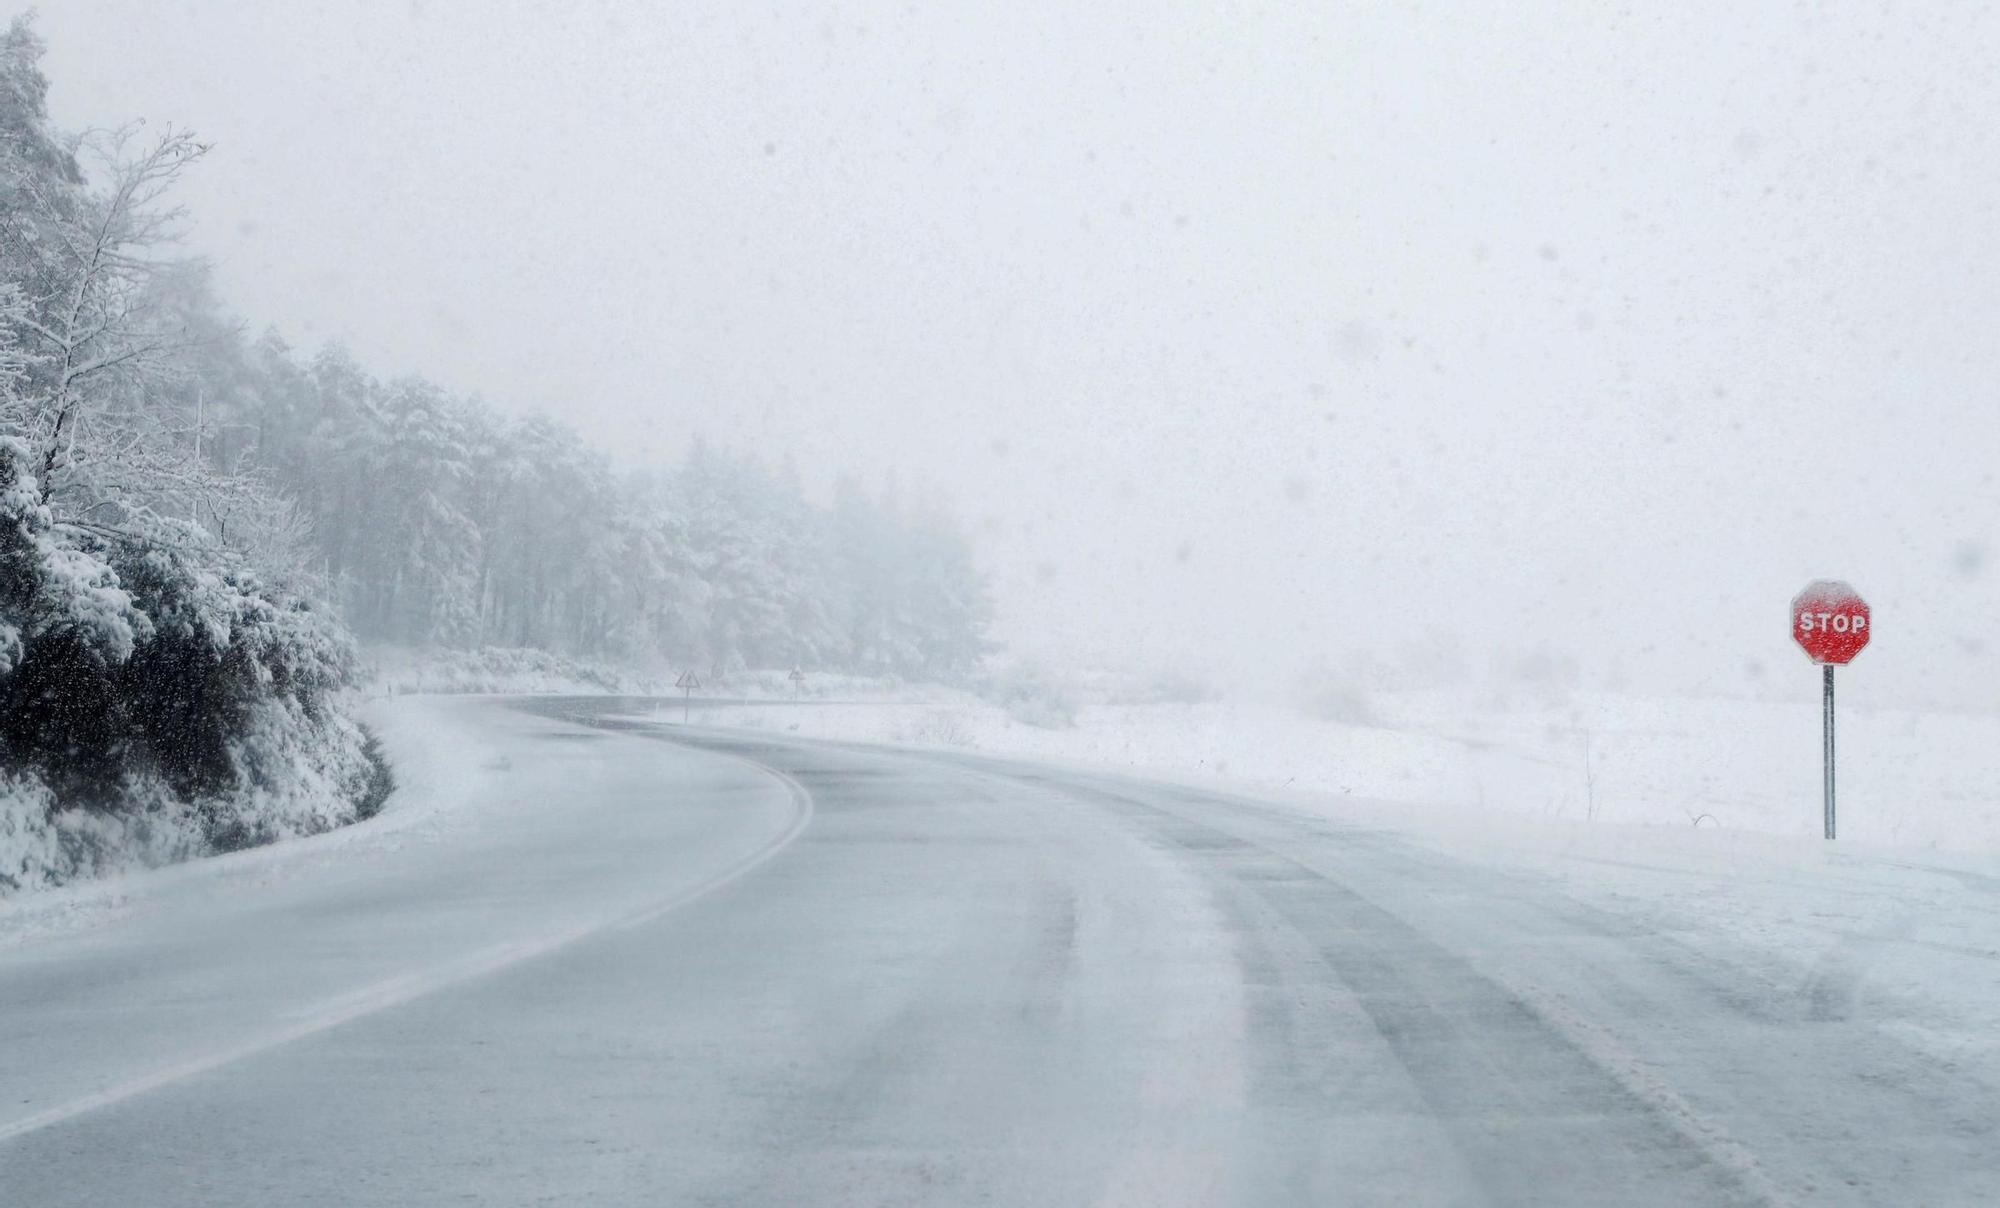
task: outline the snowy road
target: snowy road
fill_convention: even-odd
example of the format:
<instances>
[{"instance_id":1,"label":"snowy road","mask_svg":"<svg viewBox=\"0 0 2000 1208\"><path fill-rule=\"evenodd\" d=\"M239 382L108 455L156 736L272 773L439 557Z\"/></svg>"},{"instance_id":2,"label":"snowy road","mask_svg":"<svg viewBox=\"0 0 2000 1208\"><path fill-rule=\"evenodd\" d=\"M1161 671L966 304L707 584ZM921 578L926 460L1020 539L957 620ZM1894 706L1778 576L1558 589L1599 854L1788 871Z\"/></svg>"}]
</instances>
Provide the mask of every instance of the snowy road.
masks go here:
<instances>
[{"instance_id":1,"label":"snowy road","mask_svg":"<svg viewBox=\"0 0 2000 1208\"><path fill-rule=\"evenodd\" d=\"M1908 1041L1910 1021L1854 1010L1853 972L1837 964L1801 985L1759 961L1580 902L1521 870L1451 858L1405 836L1219 795L964 756L836 746L624 720L631 702L545 700L431 705L483 751L470 805L396 830L393 809L374 829L173 870L0 949L0 1202L8 1205L563 1204L1644 1204L2000 1202L2000 1078L1989 1047L1949 1061Z\"/></svg>"}]
</instances>

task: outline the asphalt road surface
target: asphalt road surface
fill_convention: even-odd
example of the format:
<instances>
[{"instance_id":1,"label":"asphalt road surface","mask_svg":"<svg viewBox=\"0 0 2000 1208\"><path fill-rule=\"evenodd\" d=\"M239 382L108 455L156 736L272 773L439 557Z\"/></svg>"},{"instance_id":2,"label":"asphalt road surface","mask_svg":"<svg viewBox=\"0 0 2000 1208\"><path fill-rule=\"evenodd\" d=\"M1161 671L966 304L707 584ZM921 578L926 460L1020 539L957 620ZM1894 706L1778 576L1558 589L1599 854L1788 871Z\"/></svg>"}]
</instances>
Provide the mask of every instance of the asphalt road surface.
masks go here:
<instances>
[{"instance_id":1,"label":"asphalt road surface","mask_svg":"<svg viewBox=\"0 0 2000 1208\"><path fill-rule=\"evenodd\" d=\"M0 950L0 1205L943 1205L2000 1203L2000 1098L1983 1072L1920 1056L1879 1021L1848 1018L1836 984L1801 988L1624 916L1594 910L1523 874L1448 858L1410 838L1225 795L980 758L853 747L642 721L632 701L546 699L440 705L495 746L477 805L392 841L294 844L300 854L163 873L141 900L73 932Z\"/></svg>"}]
</instances>

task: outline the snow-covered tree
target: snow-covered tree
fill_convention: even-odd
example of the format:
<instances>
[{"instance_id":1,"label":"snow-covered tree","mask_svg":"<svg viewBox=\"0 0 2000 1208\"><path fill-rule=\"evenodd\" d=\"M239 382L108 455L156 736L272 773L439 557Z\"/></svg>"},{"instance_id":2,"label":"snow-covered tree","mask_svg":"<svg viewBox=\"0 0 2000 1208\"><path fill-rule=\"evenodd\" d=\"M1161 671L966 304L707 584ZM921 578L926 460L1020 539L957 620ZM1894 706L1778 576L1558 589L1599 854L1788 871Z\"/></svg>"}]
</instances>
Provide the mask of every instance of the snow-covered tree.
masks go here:
<instances>
[{"instance_id":1,"label":"snow-covered tree","mask_svg":"<svg viewBox=\"0 0 2000 1208\"><path fill-rule=\"evenodd\" d=\"M172 186L204 148L182 132L59 138L46 122L40 43L25 20L0 37L0 839L0 891L57 880L132 858L167 858L322 828L367 812L385 791L380 766L366 757L361 733L339 713L333 694L348 678L353 646L344 628L311 599L261 574L256 559L274 562L301 537L271 469L249 461L244 439L211 437L211 422L246 407L241 341L213 304L203 272L174 253ZM95 156L94 176L78 168L78 147Z\"/></svg>"}]
</instances>

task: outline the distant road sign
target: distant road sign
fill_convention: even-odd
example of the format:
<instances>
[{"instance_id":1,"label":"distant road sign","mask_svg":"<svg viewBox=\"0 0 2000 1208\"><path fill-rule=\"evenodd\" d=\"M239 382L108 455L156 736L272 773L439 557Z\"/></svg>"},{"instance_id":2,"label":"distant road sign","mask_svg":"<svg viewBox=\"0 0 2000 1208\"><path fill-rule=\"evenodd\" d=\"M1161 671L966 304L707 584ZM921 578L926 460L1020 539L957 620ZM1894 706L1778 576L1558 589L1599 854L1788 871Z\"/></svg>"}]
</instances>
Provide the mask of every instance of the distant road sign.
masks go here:
<instances>
[{"instance_id":1,"label":"distant road sign","mask_svg":"<svg viewBox=\"0 0 2000 1208\"><path fill-rule=\"evenodd\" d=\"M1849 663L1868 643L1871 635L1870 607L1846 582L1821 580L1810 584L1792 601L1791 622L1794 639L1815 663L1842 665Z\"/></svg>"},{"instance_id":2,"label":"distant road sign","mask_svg":"<svg viewBox=\"0 0 2000 1208\"><path fill-rule=\"evenodd\" d=\"M701 683L694 670L690 669L683 672L676 682L675 686L689 692L700 687Z\"/></svg>"}]
</instances>

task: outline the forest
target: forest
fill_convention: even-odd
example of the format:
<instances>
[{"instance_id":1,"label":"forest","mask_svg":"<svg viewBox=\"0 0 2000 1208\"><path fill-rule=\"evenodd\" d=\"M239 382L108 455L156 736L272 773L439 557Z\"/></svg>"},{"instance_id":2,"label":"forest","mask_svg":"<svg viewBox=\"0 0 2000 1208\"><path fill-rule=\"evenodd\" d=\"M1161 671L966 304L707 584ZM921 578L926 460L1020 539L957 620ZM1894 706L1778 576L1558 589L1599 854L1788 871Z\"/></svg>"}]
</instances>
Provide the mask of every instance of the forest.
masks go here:
<instances>
[{"instance_id":1,"label":"forest","mask_svg":"<svg viewBox=\"0 0 2000 1208\"><path fill-rule=\"evenodd\" d=\"M379 809L390 781L347 708L360 642L451 648L532 647L648 670L791 666L941 680L964 678L987 651L988 594L964 540L939 513L843 480L826 506L809 501L794 476L688 438L689 453L677 466L622 470L552 414L513 415L415 376L380 381L338 345L304 353L232 316L183 239L188 222L175 188L212 150L191 131L144 126L68 133L51 125L39 35L26 17L0 36L0 892L138 862L157 862L323 830Z\"/></svg>"}]
</instances>

